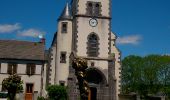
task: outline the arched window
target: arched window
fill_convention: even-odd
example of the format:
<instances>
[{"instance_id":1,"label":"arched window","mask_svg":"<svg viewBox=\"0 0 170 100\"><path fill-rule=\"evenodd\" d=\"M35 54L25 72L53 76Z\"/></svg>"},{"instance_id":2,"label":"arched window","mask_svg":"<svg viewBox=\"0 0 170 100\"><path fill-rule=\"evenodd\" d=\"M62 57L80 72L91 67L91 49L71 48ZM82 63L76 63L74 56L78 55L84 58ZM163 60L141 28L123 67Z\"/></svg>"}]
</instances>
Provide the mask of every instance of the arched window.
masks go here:
<instances>
[{"instance_id":1,"label":"arched window","mask_svg":"<svg viewBox=\"0 0 170 100\"><path fill-rule=\"evenodd\" d=\"M98 40L99 40L97 35L93 33L94 34L90 34L88 37L87 50L87 52L88 56L93 57L97 57L99 53L98 50L99 52L99 44Z\"/></svg>"}]
</instances>

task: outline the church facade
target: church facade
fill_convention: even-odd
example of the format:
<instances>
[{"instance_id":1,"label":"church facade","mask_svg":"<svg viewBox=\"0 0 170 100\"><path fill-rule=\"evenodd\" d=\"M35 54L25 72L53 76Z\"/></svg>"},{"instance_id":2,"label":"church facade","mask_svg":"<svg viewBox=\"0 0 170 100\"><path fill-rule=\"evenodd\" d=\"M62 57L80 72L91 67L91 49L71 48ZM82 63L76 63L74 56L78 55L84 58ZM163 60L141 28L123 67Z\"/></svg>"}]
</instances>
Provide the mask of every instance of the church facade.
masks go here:
<instances>
[{"instance_id":1,"label":"church facade","mask_svg":"<svg viewBox=\"0 0 170 100\"><path fill-rule=\"evenodd\" d=\"M50 53L47 82L49 84L56 84L68 86L69 100L78 100L79 98L78 82L71 64L73 57L80 57L86 59L88 62L87 75L86 79L90 87L90 100L118 100L118 95L120 92L120 75L121 69L120 71L121 66L120 61L120 51L116 48L115 43L116 38L115 34L111 30L111 0L72 0L70 4L67 4L58 20L58 25L56 34L54 36L52 44L50 49Z\"/></svg>"}]
</instances>

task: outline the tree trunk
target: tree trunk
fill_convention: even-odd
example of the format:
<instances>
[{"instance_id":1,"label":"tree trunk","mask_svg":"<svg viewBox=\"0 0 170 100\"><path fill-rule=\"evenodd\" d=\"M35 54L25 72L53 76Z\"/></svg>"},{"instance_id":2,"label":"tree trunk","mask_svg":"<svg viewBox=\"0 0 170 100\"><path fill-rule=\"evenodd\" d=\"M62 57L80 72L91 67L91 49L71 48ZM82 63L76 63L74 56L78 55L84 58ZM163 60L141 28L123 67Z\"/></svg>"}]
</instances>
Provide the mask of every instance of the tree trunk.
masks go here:
<instances>
[{"instance_id":1,"label":"tree trunk","mask_svg":"<svg viewBox=\"0 0 170 100\"><path fill-rule=\"evenodd\" d=\"M15 100L15 98L16 92L8 92L8 94L9 100Z\"/></svg>"}]
</instances>

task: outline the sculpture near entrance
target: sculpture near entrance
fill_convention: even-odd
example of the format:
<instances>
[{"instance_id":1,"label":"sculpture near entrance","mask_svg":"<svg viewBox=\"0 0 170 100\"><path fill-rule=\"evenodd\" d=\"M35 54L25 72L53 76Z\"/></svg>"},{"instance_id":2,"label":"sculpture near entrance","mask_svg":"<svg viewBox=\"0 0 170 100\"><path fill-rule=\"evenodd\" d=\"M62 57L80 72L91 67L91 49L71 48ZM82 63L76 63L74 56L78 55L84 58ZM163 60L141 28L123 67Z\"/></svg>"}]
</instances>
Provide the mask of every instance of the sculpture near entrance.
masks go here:
<instances>
[{"instance_id":1,"label":"sculpture near entrance","mask_svg":"<svg viewBox=\"0 0 170 100\"><path fill-rule=\"evenodd\" d=\"M79 87L80 92L81 100L90 100L88 98L90 97L88 96L90 91L90 89L88 85L88 83L85 79L86 75L86 69L88 68L87 64L87 60L80 58L74 58L73 63L72 61L72 66L75 70L75 75L77 76Z\"/></svg>"}]
</instances>

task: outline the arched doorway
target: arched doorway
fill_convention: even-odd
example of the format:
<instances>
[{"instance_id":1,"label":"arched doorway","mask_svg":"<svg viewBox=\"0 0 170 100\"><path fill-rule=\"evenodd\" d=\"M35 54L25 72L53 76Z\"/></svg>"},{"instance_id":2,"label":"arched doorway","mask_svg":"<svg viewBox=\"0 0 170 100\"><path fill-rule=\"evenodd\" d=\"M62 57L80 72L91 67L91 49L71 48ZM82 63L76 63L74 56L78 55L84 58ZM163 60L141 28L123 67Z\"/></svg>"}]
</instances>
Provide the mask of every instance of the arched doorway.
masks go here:
<instances>
[{"instance_id":1,"label":"arched doorway","mask_svg":"<svg viewBox=\"0 0 170 100\"><path fill-rule=\"evenodd\" d=\"M101 91L102 90L98 90L103 86L104 86L105 82L106 84L106 79L103 73L99 70L95 68L91 68L87 69L86 79L90 87L90 89L89 100L97 100L97 98L99 95Z\"/></svg>"}]
</instances>

